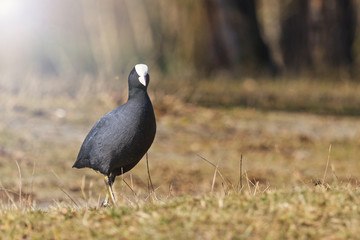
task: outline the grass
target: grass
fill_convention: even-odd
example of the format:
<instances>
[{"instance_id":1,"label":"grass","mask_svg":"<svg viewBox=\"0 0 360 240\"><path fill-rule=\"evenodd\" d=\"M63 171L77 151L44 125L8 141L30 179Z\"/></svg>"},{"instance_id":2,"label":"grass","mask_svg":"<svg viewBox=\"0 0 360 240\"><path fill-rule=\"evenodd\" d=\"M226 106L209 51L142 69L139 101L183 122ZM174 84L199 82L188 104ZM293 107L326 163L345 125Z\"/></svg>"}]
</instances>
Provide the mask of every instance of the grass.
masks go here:
<instances>
[{"instance_id":1,"label":"grass","mask_svg":"<svg viewBox=\"0 0 360 240\"><path fill-rule=\"evenodd\" d=\"M314 187L303 187L287 189L271 190L256 193L244 191L240 193L205 195L196 197L186 196L140 203L134 207L123 204L117 207L106 208L85 208L77 209L73 207L59 206L45 210L10 210L2 209L2 217L0 221L2 239L22 239L26 238L35 239L43 238L48 239L93 239L106 238L129 239L245 239L253 238L258 239L356 239L359 235L360 214L359 201L360 194L357 188L349 186L332 187L328 189L322 186Z\"/></svg>"},{"instance_id":2,"label":"grass","mask_svg":"<svg viewBox=\"0 0 360 240\"><path fill-rule=\"evenodd\" d=\"M270 111L278 110L282 111L303 112L322 114L353 116L358 116L360 113L360 99L358 93L360 90L360 85L356 82L350 80L318 79L302 77L292 78L284 77L274 79L262 78L257 80L250 78L244 79L241 81L232 79L228 77L215 77L212 79L201 79L194 82L193 80L177 81L167 81L163 87L170 93L174 93L181 97L185 102L189 102L208 107L212 107L216 106L221 107L247 107Z\"/></svg>"},{"instance_id":3,"label":"grass","mask_svg":"<svg viewBox=\"0 0 360 240\"><path fill-rule=\"evenodd\" d=\"M153 82L153 89L162 89L150 92L157 118L158 129L155 141L149 152L149 164L154 192L150 188L145 158L129 173L116 180L114 188L119 202L118 207L98 208L105 195L105 186L101 175L89 169L78 170L71 167L85 135L98 118L124 100L124 95L104 91L94 96L88 93L82 93L73 97L28 95L23 91L19 96L5 91L1 93L0 119L0 239L95 239L104 237L130 239L243 239L247 238L264 239L356 239L359 234L359 183L360 123L358 119L359 87L356 83L332 84L277 80L273 82L246 80L242 82L228 81L230 92L216 79L208 84L202 81L191 85L184 84L182 89L171 81L162 84ZM239 189L240 162L242 157L243 187ZM351 112L342 111L345 105Z\"/></svg>"}]
</instances>

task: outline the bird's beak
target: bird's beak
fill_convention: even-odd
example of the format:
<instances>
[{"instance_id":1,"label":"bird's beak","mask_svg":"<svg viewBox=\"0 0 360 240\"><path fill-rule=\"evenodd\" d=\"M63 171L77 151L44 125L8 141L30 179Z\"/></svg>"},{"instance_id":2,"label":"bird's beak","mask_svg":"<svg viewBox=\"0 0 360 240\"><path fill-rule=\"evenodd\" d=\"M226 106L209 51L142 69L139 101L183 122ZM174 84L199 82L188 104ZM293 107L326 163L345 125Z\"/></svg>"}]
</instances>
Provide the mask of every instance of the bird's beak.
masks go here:
<instances>
[{"instance_id":1,"label":"bird's beak","mask_svg":"<svg viewBox=\"0 0 360 240\"><path fill-rule=\"evenodd\" d=\"M146 87L146 80L145 76L141 76L137 79L139 79L140 83Z\"/></svg>"}]
</instances>

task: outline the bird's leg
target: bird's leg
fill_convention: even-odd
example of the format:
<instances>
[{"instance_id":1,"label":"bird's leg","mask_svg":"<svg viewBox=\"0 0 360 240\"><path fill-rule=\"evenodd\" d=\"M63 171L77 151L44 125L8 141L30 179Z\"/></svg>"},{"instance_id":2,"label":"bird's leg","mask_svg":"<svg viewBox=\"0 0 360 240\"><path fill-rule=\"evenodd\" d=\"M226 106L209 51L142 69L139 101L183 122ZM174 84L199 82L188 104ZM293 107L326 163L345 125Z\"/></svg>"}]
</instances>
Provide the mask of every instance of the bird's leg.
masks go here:
<instances>
[{"instance_id":1,"label":"bird's leg","mask_svg":"<svg viewBox=\"0 0 360 240\"><path fill-rule=\"evenodd\" d=\"M104 181L106 185L107 189L106 196L104 200L101 205L103 207L107 207L109 203L109 190L108 181L108 177L106 176L104 176Z\"/></svg>"},{"instance_id":2,"label":"bird's leg","mask_svg":"<svg viewBox=\"0 0 360 240\"><path fill-rule=\"evenodd\" d=\"M106 197L103 203L102 202L102 206L107 206L109 203L109 195L114 205L116 205L116 203L114 195L112 188L112 186L115 180L115 176L111 175L109 176L105 176L105 183L107 187L107 192Z\"/></svg>"},{"instance_id":3,"label":"bird's leg","mask_svg":"<svg viewBox=\"0 0 360 240\"><path fill-rule=\"evenodd\" d=\"M101 204L101 207L107 207L109 202L108 203L109 197L109 195L107 191L106 196L104 200Z\"/></svg>"},{"instance_id":4,"label":"bird's leg","mask_svg":"<svg viewBox=\"0 0 360 240\"><path fill-rule=\"evenodd\" d=\"M114 205L116 205L115 197L112 189L112 186L115 180L115 177L117 177L111 174L108 178L109 184L110 187L108 188L110 193L110 196Z\"/></svg>"}]
</instances>

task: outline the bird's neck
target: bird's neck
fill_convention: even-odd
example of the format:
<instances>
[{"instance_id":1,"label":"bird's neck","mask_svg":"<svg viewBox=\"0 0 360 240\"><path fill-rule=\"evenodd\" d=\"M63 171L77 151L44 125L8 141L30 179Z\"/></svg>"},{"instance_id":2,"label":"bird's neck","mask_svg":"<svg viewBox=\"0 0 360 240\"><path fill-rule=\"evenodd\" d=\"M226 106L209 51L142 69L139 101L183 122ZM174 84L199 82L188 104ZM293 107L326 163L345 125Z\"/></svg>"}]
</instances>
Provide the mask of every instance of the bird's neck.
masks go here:
<instances>
[{"instance_id":1,"label":"bird's neck","mask_svg":"<svg viewBox=\"0 0 360 240\"><path fill-rule=\"evenodd\" d=\"M148 98L148 94L147 94L146 90L137 88L131 88L133 89L129 89L129 93L128 100L140 98Z\"/></svg>"}]
</instances>

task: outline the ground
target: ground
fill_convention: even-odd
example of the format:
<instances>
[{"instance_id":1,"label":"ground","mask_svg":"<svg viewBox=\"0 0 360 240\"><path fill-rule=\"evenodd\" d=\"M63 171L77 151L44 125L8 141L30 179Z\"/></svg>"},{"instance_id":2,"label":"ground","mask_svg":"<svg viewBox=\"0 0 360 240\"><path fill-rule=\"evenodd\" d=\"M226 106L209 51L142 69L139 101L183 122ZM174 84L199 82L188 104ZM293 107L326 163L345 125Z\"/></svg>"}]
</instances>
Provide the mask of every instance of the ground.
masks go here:
<instances>
[{"instance_id":1,"label":"ground","mask_svg":"<svg viewBox=\"0 0 360 240\"><path fill-rule=\"evenodd\" d=\"M97 119L123 101L124 97L118 98L106 93L95 98L87 96L67 97L32 97L5 93L1 95L0 116L0 179L2 208L7 217L1 224L4 236L17 238L23 233L28 236L45 236L56 239L68 236L60 231L60 226L70 232L74 230L74 223L78 226L83 238L91 237L96 238L103 234L113 236L122 232L124 238L137 239L157 235L159 239L168 237L209 239L219 237L240 239L249 236L264 238L304 238L295 229L300 226L308 237L354 238L359 232L354 228L359 222L359 184L360 122L358 117L340 114L335 104L334 114L322 114L279 110L270 110L264 105L257 107L238 105L234 102L230 104L207 106L201 103L210 93L205 91L196 103L180 93L174 94L150 92L157 118L157 134L148 156L152 182L155 192L151 192L149 184L145 158L129 173L117 178L114 187L118 201L118 207L101 210L98 206L105 196L105 186L102 175L89 169L71 169L83 140ZM49 226L48 233L35 229L37 220L43 226ZM12 225L12 220L25 215L22 225ZM315 233L317 228L326 226L330 229ZM86 226L95 226L93 232L88 232ZM64 221L63 225L54 224L59 220ZM104 222L104 230L97 222Z\"/></svg>"}]
</instances>

